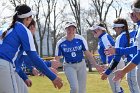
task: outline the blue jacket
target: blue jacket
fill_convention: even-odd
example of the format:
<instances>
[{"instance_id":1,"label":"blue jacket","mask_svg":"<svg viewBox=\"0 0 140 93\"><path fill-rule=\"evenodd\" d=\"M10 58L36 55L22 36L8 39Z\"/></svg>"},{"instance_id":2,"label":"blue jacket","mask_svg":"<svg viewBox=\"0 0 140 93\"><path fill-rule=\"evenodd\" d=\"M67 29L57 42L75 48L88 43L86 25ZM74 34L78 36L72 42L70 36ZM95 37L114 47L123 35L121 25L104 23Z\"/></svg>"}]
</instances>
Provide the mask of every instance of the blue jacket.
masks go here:
<instances>
[{"instance_id":1,"label":"blue jacket","mask_svg":"<svg viewBox=\"0 0 140 93\"><path fill-rule=\"evenodd\" d=\"M105 49L109 48L109 46L114 46L115 44L115 43L112 37L108 34L104 32L105 33L103 33L99 36L98 47L98 52L100 56L100 58L103 64L110 63L112 59L114 56L106 56L104 52Z\"/></svg>"},{"instance_id":2,"label":"blue jacket","mask_svg":"<svg viewBox=\"0 0 140 93\"><path fill-rule=\"evenodd\" d=\"M38 55L35 48L33 37L31 33L27 27L21 23L20 22L16 22L14 26L14 28L13 28L9 31L8 32L6 36L3 40L3 42L1 46L0 47L0 58L8 61L12 63L13 64L15 60L20 48L22 48L30 58L34 64L37 68L38 69L51 80L54 80L57 76L51 71L50 70L44 63L44 62Z\"/></svg>"}]
</instances>

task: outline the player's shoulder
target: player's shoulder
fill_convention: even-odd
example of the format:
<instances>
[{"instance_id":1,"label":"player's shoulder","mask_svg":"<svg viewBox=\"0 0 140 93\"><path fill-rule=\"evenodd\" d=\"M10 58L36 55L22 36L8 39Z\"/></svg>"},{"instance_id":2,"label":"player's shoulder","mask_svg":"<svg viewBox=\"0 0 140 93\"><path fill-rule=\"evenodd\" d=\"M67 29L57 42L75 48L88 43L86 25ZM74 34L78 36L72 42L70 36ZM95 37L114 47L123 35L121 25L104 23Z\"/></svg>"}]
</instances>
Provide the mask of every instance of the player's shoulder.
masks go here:
<instances>
[{"instance_id":1,"label":"player's shoulder","mask_svg":"<svg viewBox=\"0 0 140 93\"><path fill-rule=\"evenodd\" d=\"M75 34L75 39L85 40L83 36L78 34Z\"/></svg>"},{"instance_id":2,"label":"player's shoulder","mask_svg":"<svg viewBox=\"0 0 140 93\"><path fill-rule=\"evenodd\" d=\"M58 40L57 44L59 45L66 41L66 36L63 37L59 40Z\"/></svg>"},{"instance_id":3,"label":"player's shoulder","mask_svg":"<svg viewBox=\"0 0 140 93\"><path fill-rule=\"evenodd\" d=\"M24 28L24 25L22 23L18 22L15 23L15 28Z\"/></svg>"}]
</instances>

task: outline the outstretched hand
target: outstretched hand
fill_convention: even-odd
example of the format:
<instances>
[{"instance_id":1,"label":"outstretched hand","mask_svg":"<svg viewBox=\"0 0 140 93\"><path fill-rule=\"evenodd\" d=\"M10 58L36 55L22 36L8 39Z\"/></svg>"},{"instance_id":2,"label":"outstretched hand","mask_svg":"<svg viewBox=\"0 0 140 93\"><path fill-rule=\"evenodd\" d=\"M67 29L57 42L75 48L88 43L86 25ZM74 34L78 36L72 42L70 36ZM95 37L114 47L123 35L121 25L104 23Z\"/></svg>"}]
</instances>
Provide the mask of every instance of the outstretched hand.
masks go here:
<instances>
[{"instance_id":1,"label":"outstretched hand","mask_svg":"<svg viewBox=\"0 0 140 93\"><path fill-rule=\"evenodd\" d=\"M63 87L63 83L61 79L62 78L57 77L56 79L52 81L53 84L55 88L60 89L61 89L62 85Z\"/></svg>"},{"instance_id":2,"label":"outstretched hand","mask_svg":"<svg viewBox=\"0 0 140 93\"><path fill-rule=\"evenodd\" d=\"M107 75L104 73L102 73L101 78L102 80L106 80L107 79Z\"/></svg>"},{"instance_id":3,"label":"outstretched hand","mask_svg":"<svg viewBox=\"0 0 140 93\"><path fill-rule=\"evenodd\" d=\"M122 79L125 75L126 74L122 71L124 70L118 69L120 70L117 70L113 73L115 73L115 77L112 79L115 81L122 80Z\"/></svg>"},{"instance_id":4,"label":"outstretched hand","mask_svg":"<svg viewBox=\"0 0 140 93\"><path fill-rule=\"evenodd\" d=\"M114 55L116 51L116 49L112 46L108 47L110 48L104 50L104 53L108 56Z\"/></svg>"},{"instance_id":5,"label":"outstretched hand","mask_svg":"<svg viewBox=\"0 0 140 93\"><path fill-rule=\"evenodd\" d=\"M51 60L52 64L52 66L50 67L57 69L59 66L60 68L61 63L55 60Z\"/></svg>"},{"instance_id":6,"label":"outstretched hand","mask_svg":"<svg viewBox=\"0 0 140 93\"><path fill-rule=\"evenodd\" d=\"M59 72L55 69L51 67L50 70L57 75L58 73Z\"/></svg>"},{"instance_id":7,"label":"outstretched hand","mask_svg":"<svg viewBox=\"0 0 140 93\"><path fill-rule=\"evenodd\" d=\"M27 86L30 87L32 86L32 81L29 79L27 79L24 81Z\"/></svg>"},{"instance_id":8,"label":"outstretched hand","mask_svg":"<svg viewBox=\"0 0 140 93\"><path fill-rule=\"evenodd\" d=\"M97 71L101 74L103 73L104 69L104 68L99 65L94 66L96 67Z\"/></svg>"}]
</instances>

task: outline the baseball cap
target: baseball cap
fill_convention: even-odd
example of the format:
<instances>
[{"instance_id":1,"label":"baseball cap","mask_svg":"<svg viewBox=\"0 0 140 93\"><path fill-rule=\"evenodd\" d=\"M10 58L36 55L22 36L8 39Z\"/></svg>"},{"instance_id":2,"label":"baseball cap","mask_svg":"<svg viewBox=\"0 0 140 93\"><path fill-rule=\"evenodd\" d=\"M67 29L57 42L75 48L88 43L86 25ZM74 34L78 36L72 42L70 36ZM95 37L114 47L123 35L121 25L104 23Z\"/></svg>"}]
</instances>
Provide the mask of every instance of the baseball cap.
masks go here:
<instances>
[{"instance_id":1,"label":"baseball cap","mask_svg":"<svg viewBox=\"0 0 140 93\"><path fill-rule=\"evenodd\" d=\"M76 23L74 22L66 22L65 27L65 29L71 26L74 26L76 29Z\"/></svg>"}]
</instances>

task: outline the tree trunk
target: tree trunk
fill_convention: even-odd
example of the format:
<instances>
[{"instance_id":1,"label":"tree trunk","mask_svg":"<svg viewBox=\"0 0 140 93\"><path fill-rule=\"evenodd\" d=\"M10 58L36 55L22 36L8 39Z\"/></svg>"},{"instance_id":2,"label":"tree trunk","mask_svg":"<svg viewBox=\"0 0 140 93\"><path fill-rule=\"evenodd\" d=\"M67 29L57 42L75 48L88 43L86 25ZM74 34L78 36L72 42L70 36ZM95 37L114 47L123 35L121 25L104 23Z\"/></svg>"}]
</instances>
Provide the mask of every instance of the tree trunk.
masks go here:
<instances>
[{"instance_id":1,"label":"tree trunk","mask_svg":"<svg viewBox=\"0 0 140 93\"><path fill-rule=\"evenodd\" d=\"M35 35L33 35L35 47L38 54L39 50L38 52L38 46Z\"/></svg>"}]
</instances>

